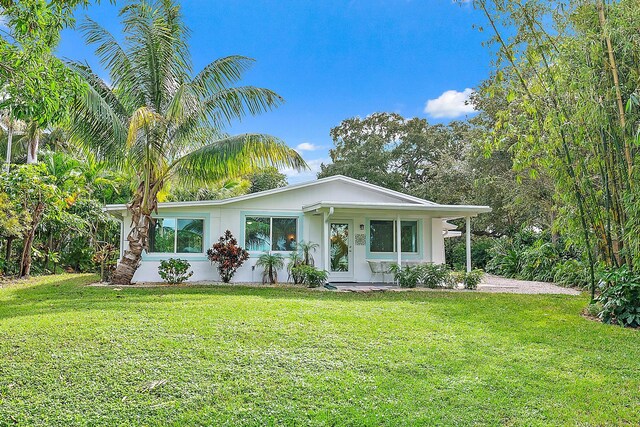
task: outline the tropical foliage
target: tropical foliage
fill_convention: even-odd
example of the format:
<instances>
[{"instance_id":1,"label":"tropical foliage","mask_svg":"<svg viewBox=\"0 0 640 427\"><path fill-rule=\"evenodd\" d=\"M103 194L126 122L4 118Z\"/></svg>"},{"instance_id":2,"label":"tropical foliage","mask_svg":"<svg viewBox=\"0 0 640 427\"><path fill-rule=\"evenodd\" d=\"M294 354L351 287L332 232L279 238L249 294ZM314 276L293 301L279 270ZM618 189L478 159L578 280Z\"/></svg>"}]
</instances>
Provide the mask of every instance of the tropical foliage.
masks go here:
<instances>
[{"instance_id":1,"label":"tropical foliage","mask_svg":"<svg viewBox=\"0 0 640 427\"><path fill-rule=\"evenodd\" d=\"M237 239L232 235L231 231L226 230L224 235L219 238L218 242L214 243L212 248L207 250L207 257L212 263L216 264L220 277L223 282L228 283L237 271L249 257L249 253L244 249L238 245Z\"/></svg>"},{"instance_id":2,"label":"tropical foliage","mask_svg":"<svg viewBox=\"0 0 640 427\"><path fill-rule=\"evenodd\" d=\"M71 132L74 139L110 162L113 167L130 173L134 181L134 193L127 207L133 226L127 238L128 245L112 279L114 283L128 284L140 262L142 252L148 248L149 227L163 190L171 183L193 186L248 174L258 168L268 166L301 168L306 165L298 154L276 138L261 134L229 135L223 131L233 120L267 111L279 105L283 99L271 90L249 86L235 86L252 62L249 58L238 56L225 57L214 61L194 75L187 42L188 30L182 21L179 6L169 1L141 1L122 8L122 24L126 31L126 43L122 43L103 27L88 18L80 27L88 44L93 45L96 53L109 73L109 85L84 63L72 62L71 66L82 78L88 88L73 106Z\"/></svg>"},{"instance_id":3,"label":"tropical foliage","mask_svg":"<svg viewBox=\"0 0 640 427\"><path fill-rule=\"evenodd\" d=\"M193 271L189 271L190 264L187 260L170 258L167 260L161 260L159 265L158 272L161 278L170 284L179 284L184 282L190 278L193 274Z\"/></svg>"},{"instance_id":4,"label":"tropical foliage","mask_svg":"<svg viewBox=\"0 0 640 427\"><path fill-rule=\"evenodd\" d=\"M256 263L256 267L260 267L263 269L262 280L263 284L266 283L273 284L277 284L278 280L278 271L284 268L285 261L283 256L278 253L273 254L271 253L265 253L260 255Z\"/></svg>"},{"instance_id":5,"label":"tropical foliage","mask_svg":"<svg viewBox=\"0 0 640 427\"><path fill-rule=\"evenodd\" d=\"M624 265L634 272L640 258L638 214L637 164L639 159L636 147L640 110L638 101L638 26L640 22L640 9L634 0L607 2L601 0L574 2L553 2L515 0L507 1L475 0L474 5L485 14L486 24L493 34L490 42L496 54L492 77L481 86L477 97L483 100L501 99L491 128L493 136L486 141L495 148L512 151L516 168L546 174L552 178L557 216L554 229L561 230L568 241L583 248L589 272L589 279L593 300L596 289L596 264L600 261L613 268Z\"/></svg>"}]
</instances>

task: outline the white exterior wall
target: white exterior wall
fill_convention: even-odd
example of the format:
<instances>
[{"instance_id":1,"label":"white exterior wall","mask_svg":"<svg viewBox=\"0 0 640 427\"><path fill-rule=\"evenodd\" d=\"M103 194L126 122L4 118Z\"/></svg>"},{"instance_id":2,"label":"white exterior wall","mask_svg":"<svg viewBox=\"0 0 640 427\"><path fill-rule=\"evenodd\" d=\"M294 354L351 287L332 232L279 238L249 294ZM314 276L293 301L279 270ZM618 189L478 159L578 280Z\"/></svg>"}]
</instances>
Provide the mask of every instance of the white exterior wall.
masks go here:
<instances>
[{"instance_id":1,"label":"white exterior wall","mask_svg":"<svg viewBox=\"0 0 640 427\"><path fill-rule=\"evenodd\" d=\"M331 181L309 187L292 189L288 191L240 201L218 206L199 206L159 209L158 216L204 217L205 252L228 228L238 240L240 246L244 246L243 214L270 216L300 215L298 239L321 244L314 254L316 267L327 270L323 255L328 244L323 233L323 214L302 213L302 206L309 205L325 200L340 202L369 202L373 207L377 203L408 203L405 199L345 182ZM404 254L402 259L440 263L444 263L444 251L443 222L441 218L432 218L421 212L402 211L401 219L417 219L419 223L419 255ZM206 258L205 254L145 254L140 267L133 278L134 282L161 281L158 270L160 260L172 257L188 260L194 273L190 281L219 281L217 270ZM353 228L351 235L368 233L367 221L371 219L397 219L396 211L368 209L363 209L357 211L336 209L329 221L350 220ZM367 258L372 258L372 254L368 254L367 245L357 245L352 241L354 281L380 280L380 276L372 277ZM234 276L233 282L261 282L262 270L254 267L260 253L251 253L250 257ZM395 261L398 255L381 256L375 253L375 259ZM279 281L287 281L287 273L285 268L278 273ZM124 216L124 228L127 234L130 227L130 219ZM359 230L362 223L365 229Z\"/></svg>"},{"instance_id":2,"label":"white exterior wall","mask_svg":"<svg viewBox=\"0 0 640 427\"><path fill-rule=\"evenodd\" d=\"M432 236L431 240L432 244L432 262L436 264L444 264L445 262L444 234L443 220L439 218L432 218Z\"/></svg>"}]
</instances>

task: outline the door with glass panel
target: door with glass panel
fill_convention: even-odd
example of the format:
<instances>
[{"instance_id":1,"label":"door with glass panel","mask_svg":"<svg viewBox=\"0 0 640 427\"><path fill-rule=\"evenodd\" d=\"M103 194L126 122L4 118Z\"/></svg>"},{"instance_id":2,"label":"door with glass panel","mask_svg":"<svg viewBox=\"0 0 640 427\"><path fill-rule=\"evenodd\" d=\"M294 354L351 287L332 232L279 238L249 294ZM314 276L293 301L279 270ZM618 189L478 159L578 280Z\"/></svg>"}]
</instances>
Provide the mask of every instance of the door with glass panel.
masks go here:
<instances>
[{"instance_id":1,"label":"door with glass panel","mask_svg":"<svg viewBox=\"0 0 640 427\"><path fill-rule=\"evenodd\" d=\"M344 220L338 221L337 219L329 224L329 279L334 281L341 280L348 281L353 279L353 242L352 244L353 237L351 232L352 222Z\"/></svg>"}]
</instances>

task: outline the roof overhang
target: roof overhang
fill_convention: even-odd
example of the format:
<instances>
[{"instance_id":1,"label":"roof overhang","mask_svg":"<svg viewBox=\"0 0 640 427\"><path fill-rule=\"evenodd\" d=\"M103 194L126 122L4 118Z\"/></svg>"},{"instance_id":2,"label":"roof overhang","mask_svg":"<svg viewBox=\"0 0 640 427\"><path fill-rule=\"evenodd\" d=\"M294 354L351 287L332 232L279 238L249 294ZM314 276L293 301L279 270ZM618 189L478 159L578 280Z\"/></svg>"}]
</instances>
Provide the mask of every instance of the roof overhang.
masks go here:
<instances>
[{"instance_id":1,"label":"roof overhang","mask_svg":"<svg viewBox=\"0 0 640 427\"><path fill-rule=\"evenodd\" d=\"M301 207L304 213L320 212L331 209L345 211L360 211L364 210L379 211L411 211L445 219L452 219L470 216L473 217L479 214L491 212L491 208L487 206L459 205L442 205L434 204L430 205L409 203L373 203L321 201Z\"/></svg>"}]
</instances>

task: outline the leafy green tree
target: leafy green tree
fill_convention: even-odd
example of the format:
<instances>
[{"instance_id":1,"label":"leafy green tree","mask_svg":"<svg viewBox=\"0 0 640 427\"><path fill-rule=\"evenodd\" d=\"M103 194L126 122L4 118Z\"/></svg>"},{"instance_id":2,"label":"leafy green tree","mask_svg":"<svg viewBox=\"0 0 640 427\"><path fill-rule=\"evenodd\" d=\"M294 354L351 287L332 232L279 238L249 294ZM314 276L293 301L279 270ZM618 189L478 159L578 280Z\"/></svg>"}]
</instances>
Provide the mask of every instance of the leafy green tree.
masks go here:
<instances>
[{"instance_id":1,"label":"leafy green tree","mask_svg":"<svg viewBox=\"0 0 640 427\"><path fill-rule=\"evenodd\" d=\"M638 160L636 125L640 116L637 99L640 70L637 60L639 49L637 28L640 24L640 9L634 0L605 3L601 0L568 2L560 7L554 2L514 0L510 1L475 0L474 5L485 14L486 25L494 33L489 43L495 47L496 57L492 78L481 87L480 97L504 96L507 102L499 112L493 129L495 145L503 149L502 141L515 141L510 147L516 169L544 170L552 179L558 208L555 227L564 231L571 242L584 248L590 268L592 299L595 291L595 264L599 259L612 268L624 264L633 272L640 259L640 224L638 212L637 164Z\"/></svg>"},{"instance_id":2,"label":"leafy green tree","mask_svg":"<svg viewBox=\"0 0 640 427\"><path fill-rule=\"evenodd\" d=\"M268 135L254 134L230 136L222 131L233 120L270 110L282 102L281 98L271 90L247 86L234 86L252 61L248 58L237 56L222 58L211 63L194 76L187 43L188 30L183 23L179 7L168 0L152 2L142 1L127 5L121 10L122 23L127 33L124 46L106 30L90 19L80 27L88 43L96 46L96 53L109 73L110 84L106 83L86 65L78 63L71 64L88 85L88 89L73 107L72 133L75 140L86 144L103 159L111 161L115 167L134 171L135 191L127 206L133 226L127 238L128 245L112 279L114 283L129 284L140 262L142 253L148 246L149 224L158 205L158 195L169 182L205 183L245 175L261 167L270 166L302 168L306 166L301 157L283 143Z\"/></svg>"},{"instance_id":3,"label":"leafy green tree","mask_svg":"<svg viewBox=\"0 0 640 427\"><path fill-rule=\"evenodd\" d=\"M43 130L63 120L75 96L80 88L80 82L53 53L60 39L60 32L63 28L73 25L72 11L76 4L85 2L48 2L44 0L22 0L3 2L2 15L7 19L8 29L0 38L0 88L3 94L0 109L7 111L9 122L9 131L6 163L10 164L14 119L23 120L27 125L26 163L37 163L39 146Z\"/></svg>"},{"instance_id":4,"label":"leafy green tree","mask_svg":"<svg viewBox=\"0 0 640 427\"><path fill-rule=\"evenodd\" d=\"M393 149L401 133L403 119L399 114L375 113L363 119L358 117L346 119L330 131L335 147L328 152L333 163L327 164L322 164L319 178L340 174L395 190L400 190L402 186L402 177L392 166L394 158Z\"/></svg>"},{"instance_id":5,"label":"leafy green tree","mask_svg":"<svg viewBox=\"0 0 640 427\"><path fill-rule=\"evenodd\" d=\"M319 177L342 174L443 204L475 204L493 206L493 213L481 216L473 222L473 234L481 236L498 237L515 233L525 226L543 228L549 228L548 213L552 204L552 194L545 179L533 180L513 170L513 158L507 150L486 151L485 135L489 132L496 120L494 116L494 105L483 99L480 108L487 106L486 110L468 123L454 122L447 125L430 125L426 120L417 118L406 119L397 114L385 113L376 113L363 119L359 118L347 119L331 131L336 146L330 152L333 163L322 166Z\"/></svg>"},{"instance_id":6,"label":"leafy green tree","mask_svg":"<svg viewBox=\"0 0 640 427\"><path fill-rule=\"evenodd\" d=\"M274 167L266 167L249 174L246 178L250 183L249 193L254 193L286 186L288 183L286 175L278 171L278 169Z\"/></svg>"},{"instance_id":7,"label":"leafy green tree","mask_svg":"<svg viewBox=\"0 0 640 427\"><path fill-rule=\"evenodd\" d=\"M19 264L19 277L30 276L32 261L32 250L37 231L45 216L50 218L59 215L65 207L66 203L64 195L57 186L54 177L48 174L42 165L22 165L0 175L0 179L9 199L14 205L14 209L25 221L23 226L22 237L23 247Z\"/></svg>"}]
</instances>

